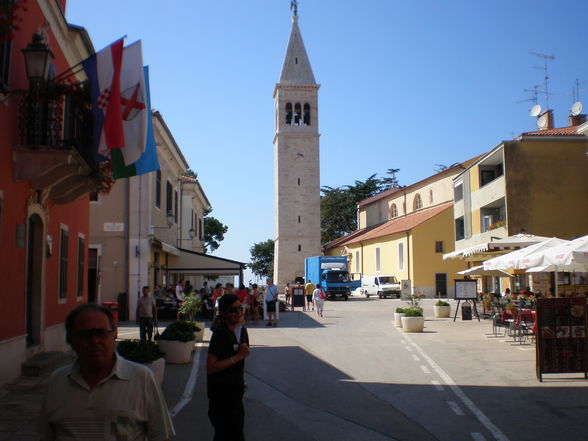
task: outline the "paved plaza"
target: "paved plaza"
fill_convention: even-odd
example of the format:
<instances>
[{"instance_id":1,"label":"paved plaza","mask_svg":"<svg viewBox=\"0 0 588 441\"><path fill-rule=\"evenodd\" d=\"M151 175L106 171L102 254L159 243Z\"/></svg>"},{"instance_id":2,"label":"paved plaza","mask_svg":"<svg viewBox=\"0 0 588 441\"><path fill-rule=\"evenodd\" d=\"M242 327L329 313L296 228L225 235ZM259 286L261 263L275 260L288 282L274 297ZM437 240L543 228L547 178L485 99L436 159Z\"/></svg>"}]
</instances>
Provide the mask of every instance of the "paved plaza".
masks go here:
<instances>
[{"instance_id":1,"label":"paved plaza","mask_svg":"<svg viewBox=\"0 0 588 441\"><path fill-rule=\"evenodd\" d=\"M588 381L582 380L582 375L548 376L542 384L535 377L535 345L529 341L522 345L507 336L493 336L490 320L433 319L433 300L425 300L425 333L406 334L392 326L394 308L405 305L403 300L352 297L347 301L326 302L324 318L319 318L312 312L282 312L278 328L250 326L251 354L246 363L246 438L251 441L283 441L382 440L424 441L488 440L511 441L585 440L588 436ZM163 387L177 432L176 441L211 440L213 435L207 416L205 361L209 330L198 345L191 364L167 365ZM38 439L33 425L44 377L23 377L0 390L0 440L26 441ZM119 334L121 338L137 337L135 324L122 323Z\"/></svg>"}]
</instances>

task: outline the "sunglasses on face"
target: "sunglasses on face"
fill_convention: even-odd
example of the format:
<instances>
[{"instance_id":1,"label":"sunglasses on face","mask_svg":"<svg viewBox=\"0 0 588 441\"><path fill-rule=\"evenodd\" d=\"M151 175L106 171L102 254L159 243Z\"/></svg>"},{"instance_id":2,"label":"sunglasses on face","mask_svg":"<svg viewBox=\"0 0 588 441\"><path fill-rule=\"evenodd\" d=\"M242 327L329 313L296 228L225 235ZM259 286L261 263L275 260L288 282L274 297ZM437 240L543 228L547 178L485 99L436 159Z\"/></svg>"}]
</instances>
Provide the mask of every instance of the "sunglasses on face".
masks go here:
<instances>
[{"instance_id":1,"label":"sunglasses on face","mask_svg":"<svg viewBox=\"0 0 588 441\"><path fill-rule=\"evenodd\" d=\"M100 328L93 328L90 329L79 331L73 333L73 337L77 339L84 340L90 340L94 337L98 337L100 339L104 339L114 331L112 329Z\"/></svg>"},{"instance_id":2,"label":"sunglasses on face","mask_svg":"<svg viewBox=\"0 0 588 441\"><path fill-rule=\"evenodd\" d=\"M231 307L227 308L227 311L230 313L242 312L244 310L243 306L237 306L235 307Z\"/></svg>"}]
</instances>

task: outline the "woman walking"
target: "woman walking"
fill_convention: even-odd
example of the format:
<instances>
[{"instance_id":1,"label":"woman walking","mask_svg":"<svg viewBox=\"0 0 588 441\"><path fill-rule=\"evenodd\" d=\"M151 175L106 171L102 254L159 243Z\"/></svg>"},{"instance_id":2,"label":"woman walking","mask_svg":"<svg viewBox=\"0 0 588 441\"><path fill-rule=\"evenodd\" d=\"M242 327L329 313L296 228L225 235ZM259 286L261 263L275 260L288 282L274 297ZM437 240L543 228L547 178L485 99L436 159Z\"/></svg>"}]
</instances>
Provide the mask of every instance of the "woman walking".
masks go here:
<instances>
[{"instance_id":1,"label":"woman walking","mask_svg":"<svg viewBox=\"0 0 588 441\"><path fill-rule=\"evenodd\" d=\"M207 381L209 404L208 414L215 431L214 441L243 441L244 411L243 402L244 384L244 361L249 355L249 341L247 331L243 324L243 307L241 302L235 294L229 293L219 298L219 313L212 326L213 331L208 350L207 365Z\"/></svg>"},{"instance_id":2,"label":"woman walking","mask_svg":"<svg viewBox=\"0 0 588 441\"><path fill-rule=\"evenodd\" d=\"M320 317L323 317L323 312L324 304L326 299L326 295L321 287L320 283L316 285L316 289L313 292L313 301L316 306L317 315Z\"/></svg>"}]
</instances>

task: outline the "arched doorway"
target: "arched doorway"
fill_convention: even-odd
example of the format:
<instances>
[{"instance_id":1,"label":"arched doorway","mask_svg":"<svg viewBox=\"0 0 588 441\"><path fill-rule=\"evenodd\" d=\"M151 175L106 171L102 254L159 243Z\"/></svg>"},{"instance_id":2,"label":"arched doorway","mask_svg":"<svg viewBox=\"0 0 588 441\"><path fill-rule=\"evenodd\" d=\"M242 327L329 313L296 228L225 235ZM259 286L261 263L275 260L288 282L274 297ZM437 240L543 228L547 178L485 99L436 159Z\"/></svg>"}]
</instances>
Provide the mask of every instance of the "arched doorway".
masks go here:
<instances>
[{"instance_id":1,"label":"arched doorway","mask_svg":"<svg viewBox=\"0 0 588 441\"><path fill-rule=\"evenodd\" d=\"M27 262L26 285L26 321L27 347L39 345L41 341L42 311L42 287L43 269L44 231L42 219L38 214L32 214L28 220L27 243Z\"/></svg>"}]
</instances>

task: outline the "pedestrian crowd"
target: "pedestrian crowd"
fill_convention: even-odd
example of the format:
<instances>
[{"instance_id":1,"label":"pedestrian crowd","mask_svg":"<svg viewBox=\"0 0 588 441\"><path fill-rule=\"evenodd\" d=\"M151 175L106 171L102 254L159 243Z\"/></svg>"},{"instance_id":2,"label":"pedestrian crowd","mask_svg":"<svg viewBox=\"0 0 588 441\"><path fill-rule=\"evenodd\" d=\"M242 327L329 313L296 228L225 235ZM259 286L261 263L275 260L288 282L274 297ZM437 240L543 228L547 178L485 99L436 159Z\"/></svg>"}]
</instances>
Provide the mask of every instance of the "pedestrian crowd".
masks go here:
<instances>
[{"instance_id":1,"label":"pedestrian crowd","mask_svg":"<svg viewBox=\"0 0 588 441\"><path fill-rule=\"evenodd\" d=\"M131 439L168 440L174 433L172 421L160 386L149 368L122 358L116 351L117 328L111 310L89 302L76 308L66 317L66 339L78 357L73 364L57 370L50 378L43 402L40 417L41 440ZM245 359L250 355L247 322L257 324L264 309L267 316L266 326L277 327L279 302L278 288L270 278L264 288L252 283L248 289L242 284L236 289L232 283L218 284L211 290L206 281L200 290L195 291L189 281L179 281L175 288L166 291L156 286L153 298L145 285L137 301L136 316L141 340L152 340L158 317L157 299L173 298L180 304L189 296L199 296L213 316L206 366L207 378L208 415L215 432L214 440L244 440L244 414L243 397L246 386L244 377ZM298 283L296 287L285 286L286 303L294 308L294 293L304 292L303 311L315 310L321 318L326 297L319 283L315 286L309 279L304 287Z\"/></svg>"}]
</instances>

